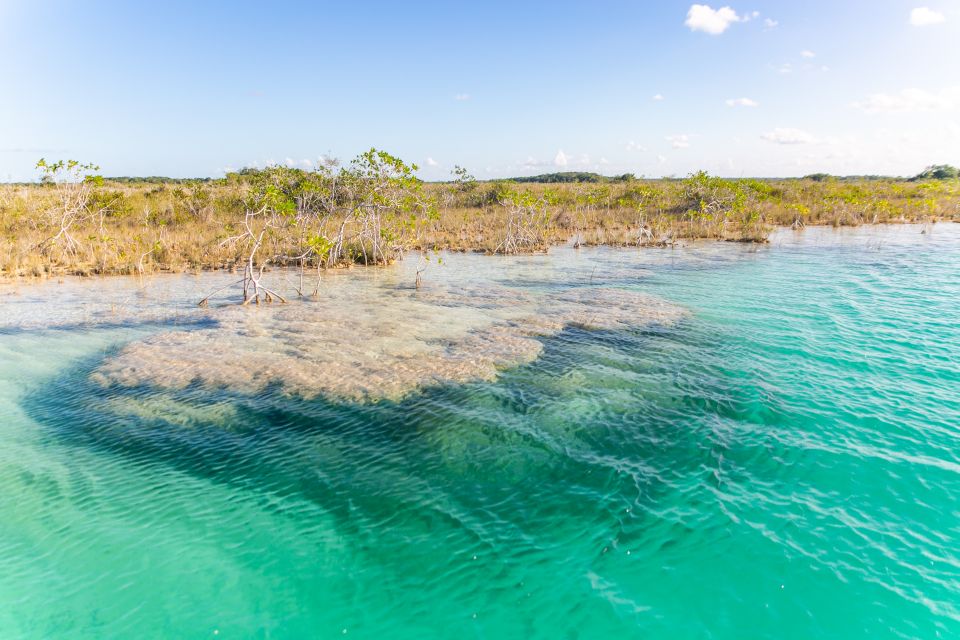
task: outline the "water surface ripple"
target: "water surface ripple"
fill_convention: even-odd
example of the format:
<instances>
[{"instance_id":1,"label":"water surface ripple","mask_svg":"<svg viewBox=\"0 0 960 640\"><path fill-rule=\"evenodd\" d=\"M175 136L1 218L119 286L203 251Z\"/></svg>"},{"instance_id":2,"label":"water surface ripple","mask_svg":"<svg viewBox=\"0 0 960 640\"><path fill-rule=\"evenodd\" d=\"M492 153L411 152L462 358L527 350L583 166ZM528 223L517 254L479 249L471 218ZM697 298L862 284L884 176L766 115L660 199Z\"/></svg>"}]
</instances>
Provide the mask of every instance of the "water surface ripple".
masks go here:
<instances>
[{"instance_id":1,"label":"water surface ripple","mask_svg":"<svg viewBox=\"0 0 960 640\"><path fill-rule=\"evenodd\" d=\"M409 333L416 359L455 352L468 363L474 351L454 348L495 325L540 345L529 358L488 357L499 374L441 376L433 369L397 394L291 393L283 366L235 387L221 377L156 375L150 367L176 367L176 357L141 363L119 383L102 375L172 332L202 332L206 345L223 331L223 362L248 332L260 340L280 327L301 333L284 347L292 359L313 335L341 336L342 325L269 324L274 310L195 310L190 304L220 276L162 276L142 284L122 279L0 287L0 637L367 638L960 638L960 225L830 231L783 232L768 247L704 244L678 251L557 249L547 256L505 259L458 255L428 272L423 298L410 290L411 267L330 276L328 302L362 295L371 318L356 322L357 332L391 326L375 354L351 354L363 367L397 354L390 336L404 335L403 313L428 327ZM528 331L533 316L560 309L565 321ZM630 312L625 300L660 310ZM340 361L309 349L330 368Z\"/></svg>"}]
</instances>

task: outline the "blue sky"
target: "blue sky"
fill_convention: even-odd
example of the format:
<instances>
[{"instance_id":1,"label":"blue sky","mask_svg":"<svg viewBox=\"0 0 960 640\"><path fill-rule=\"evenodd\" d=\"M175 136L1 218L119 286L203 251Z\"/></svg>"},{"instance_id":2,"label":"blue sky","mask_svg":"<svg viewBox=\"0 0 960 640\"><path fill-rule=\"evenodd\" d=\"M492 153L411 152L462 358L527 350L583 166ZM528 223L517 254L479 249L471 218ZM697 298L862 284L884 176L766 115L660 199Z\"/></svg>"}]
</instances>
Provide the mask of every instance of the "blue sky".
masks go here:
<instances>
[{"instance_id":1,"label":"blue sky","mask_svg":"<svg viewBox=\"0 0 960 640\"><path fill-rule=\"evenodd\" d=\"M106 175L217 176L230 169L270 163L307 164L327 155L345 160L374 145L420 165L425 179L443 179L456 163L485 178L574 169L650 176L681 175L700 169L727 176L790 176L815 172L912 174L933 163L960 163L960 0L757 2L712 3L623 1L563 2L277 2L169 2L157 3L0 0L0 180L34 180L36 159L66 157L99 163Z\"/></svg>"}]
</instances>

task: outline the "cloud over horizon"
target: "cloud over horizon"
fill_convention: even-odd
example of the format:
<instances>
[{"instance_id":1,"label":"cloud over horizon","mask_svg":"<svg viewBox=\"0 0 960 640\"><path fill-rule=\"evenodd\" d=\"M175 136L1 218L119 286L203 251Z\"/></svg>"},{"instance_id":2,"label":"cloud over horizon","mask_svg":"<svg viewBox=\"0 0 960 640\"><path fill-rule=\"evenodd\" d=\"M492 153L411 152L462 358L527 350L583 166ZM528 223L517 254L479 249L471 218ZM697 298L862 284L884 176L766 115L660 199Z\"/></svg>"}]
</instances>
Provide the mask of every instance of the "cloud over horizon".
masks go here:
<instances>
[{"instance_id":1,"label":"cloud over horizon","mask_svg":"<svg viewBox=\"0 0 960 640\"><path fill-rule=\"evenodd\" d=\"M894 94L882 93L873 94L863 101L853 105L869 114L888 113L906 113L911 112L950 111L960 109L960 86L946 88L935 92L928 91L917 88L908 88Z\"/></svg>"}]
</instances>

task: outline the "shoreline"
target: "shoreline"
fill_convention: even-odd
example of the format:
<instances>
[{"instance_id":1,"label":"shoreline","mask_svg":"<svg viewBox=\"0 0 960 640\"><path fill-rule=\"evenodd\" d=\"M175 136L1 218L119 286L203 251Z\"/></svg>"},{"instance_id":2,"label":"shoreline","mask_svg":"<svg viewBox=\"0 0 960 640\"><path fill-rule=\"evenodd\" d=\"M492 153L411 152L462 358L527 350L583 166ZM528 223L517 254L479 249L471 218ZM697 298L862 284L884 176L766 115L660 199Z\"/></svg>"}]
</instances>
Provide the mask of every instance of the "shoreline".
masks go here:
<instances>
[{"instance_id":1,"label":"shoreline","mask_svg":"<svg viewBox=\"0 0 960 640\"><path fill-rule=\"evenodd\" d=\"M669 244L628 244L620 242L582 242L577 246L577 234L573 234L564 240L551 242L542 250L513 254L496 253L482 248L465 248L440 246L435 249L411 248L405 250L403 254L471 254L495 257L515 257L545 255L552 249L563 247L590 249L600 248L625 249L683 250L691 246L712 243L766 246L771 244L771 238L784 233L801 233L807 230L829 230L840 231L873 228L909 227L944 224L960 224L960 219L945 219L937 221L924 221L916 220L875 222L853 225L810 224L799 228L783 225L773 226L762 240L745 240L733 238L720 238L702 237L680 238ZM66 279L87 280L97 278L131 277L140 278L162 275L199 275L217 273L239 273L243 265L238 262L232 265L205 265L199 266L185 265L181 268L162 265L140 273L117 269L103 272L98 272L87 269L72 270L65 268L40 274L12 274L0 273L0 285L27 284L37 284ZM365 265L356 263L341 263L322 267L321 273L328 274L370 267L379 268L403 261L404 255L386 264ZM265 267L264 273L282 271L299 273L299 267L291 264L273 264ZM316 266L306 266L305 275L310 276L317 273Z\"/></svg>"}]
</instances>

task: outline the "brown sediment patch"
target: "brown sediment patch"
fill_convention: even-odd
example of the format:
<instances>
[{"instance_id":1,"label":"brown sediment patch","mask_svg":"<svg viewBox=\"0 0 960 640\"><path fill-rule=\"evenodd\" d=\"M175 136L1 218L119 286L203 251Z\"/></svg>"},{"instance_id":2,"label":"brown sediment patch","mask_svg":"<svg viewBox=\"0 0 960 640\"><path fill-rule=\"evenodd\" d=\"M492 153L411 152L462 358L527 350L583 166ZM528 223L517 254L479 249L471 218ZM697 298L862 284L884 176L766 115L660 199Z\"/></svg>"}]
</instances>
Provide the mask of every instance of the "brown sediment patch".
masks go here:
<instances>
[{"instance_id":1,"label":"brown sediment patch","mask_svg":"<svg viewBox=\"0 0 960 640\"><path fill-rule=\"evenodd\" d=\"M568 326L605 330L673 323L684 313L680 308L646 294L623 289L584 286L541 294L509 287L476 285L467 287L437 286L420 291L366 287L334 288L318 303L300 302L267 308L231 307L218 310L217 326L166 332L129 345L101 365L92 375L99 384L124 386L153 385L176 389L195 384L253 394L275 385L285 393L308 398L319 396L352 401L393 400L430 385L494 379L500 369L534 361L542 349L541 337L555 335Z\"/></svg>"}]
</instances>

